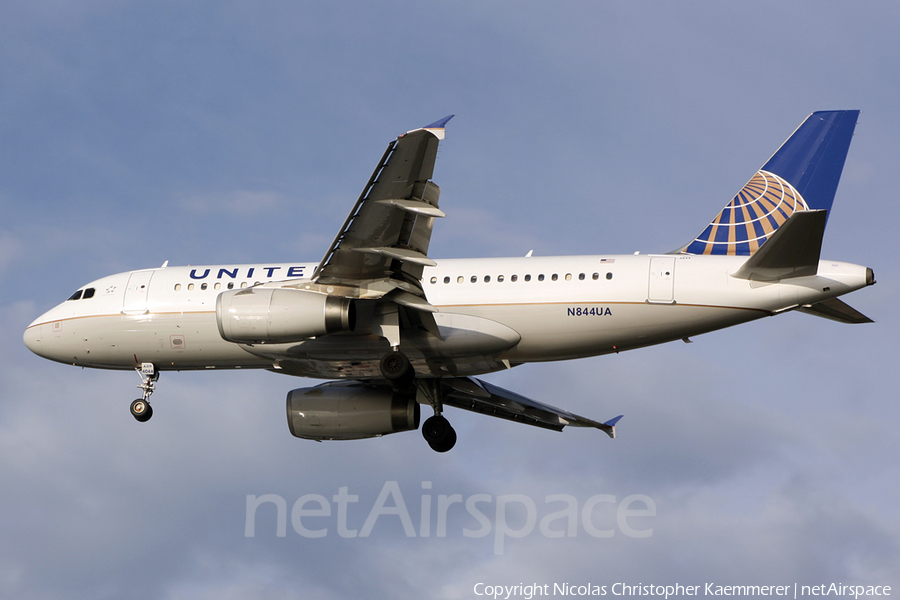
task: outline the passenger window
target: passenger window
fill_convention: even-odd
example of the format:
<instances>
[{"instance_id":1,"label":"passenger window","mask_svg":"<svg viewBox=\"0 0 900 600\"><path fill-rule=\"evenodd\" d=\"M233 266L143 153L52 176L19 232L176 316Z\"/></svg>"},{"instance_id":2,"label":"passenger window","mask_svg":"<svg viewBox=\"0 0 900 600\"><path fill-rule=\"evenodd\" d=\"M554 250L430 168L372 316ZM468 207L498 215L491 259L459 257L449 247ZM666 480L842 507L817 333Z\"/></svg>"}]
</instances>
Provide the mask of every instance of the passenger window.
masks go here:
<instances>
[{"instance_id":1,"label":"passenger window","mask_svg":"<svg viewBox=\"0 0 900 600\"><path fill-rule=\"evenodd\" d=\"M584 273L580 273L578 278L581 282L582 281L585 279L585 275Z\"/></svg>"},{"instance_id":2,"label":"passenger window","mask_svg":"<svg viewBox=\"0 0 900 600\"><path fill-rule=\"evenodd\" d=\"M193 283L189 283L188 286L188 291L193 291L195 287L195 284Z\"/></svg>"},{"instance_id":3,"label":"passenger window","mask_svg":"<svg viewBox=\"0 0 900 600\"><path fill-rule=\"evenodd\" d=\"M611 280L613 278L613 274L611 272L607 272L606 274L606 278L607 280Z\"/></svg>"},{"instance_id":4,"label":"passenger window","mask_svg":"<svg viewBox=\"0 0 900 600\"><path fill-rule=\"evenodd\" d=\"M599 279L599 273L595 272L592 276L592 279L596 281L597 280Z\"/></svg>"},{"instance_id":5,"label":"passenger window","mask_svg":"<svg viewBox=\"0 0 900 600\"><path fill-rule=\"evenodd\" d=\"M78 291L68 298L67 301L77 300L81 299L83 292L83 290L78 290Z\"/></svg>"},{"instance_id":6,"label":"passenger window","mask_svg":"<svg viewBox=\"0 0 900 600\"><path fill-rule=\"evenodd\" d=\"M498 283L504 281L504 276L502 275L498 275L497 278Z\"/></svg>"},{"instance_id":7,"label":"passenger window","mask_svg":"<svg viewBox=\"0 0 900 600\"><path fill-rule=\"evenodd\" d=\"M208 288L208 284L205 282L201 284L201 290L206 290Z\"/></svg>"},{"instance_id":8,"label":"passenger window","mask_svg":"<svg viewBox=\"0 0 900 600\"><path fill-rule=\"evenodd\" d=\"M511 282L516 282L518 278L516 274L515 274L510 277Z\"/></svg>"},{"instance_id":9,"label":"passenger window","mask_svg":"<svg viewBox=\"0 0 900 600\"><path fill-rule=\"evenodd\" d=\"M430 282L431 284L435 284L437 282L437 278L435 277L431 277Z\"/></svg>"},{"instance_id":10,"label":"passenger window","mask_svg":"<svg viewBox=\"0 0 900 600\"><path fill-rule=\"evenodd\" d=\"M177 283L176 285L175 283L174 290L176 291L180 291L182 287L183 286L179 283Z\"/></svg>"},{"instance_id":11,"label":"passenger window","mask_svg":"<svg viewBox=\"0 0 900 600\"><path fill-rule=\"evenodd\" d=\"M567 281L571 281L572 277L572 275L571 273L567 273L565 276L565 280Z\"/></svg>"},{"instance_id":12,"label":"passenger window","mask_svg":"<svg viewBox=\"0 0 900 600\"><path fill-rule=\"evenodd\" d=\"M220 282L216 282L214 285L214 289L218 290L221 289L221 284Z\"/></svg>"},{"instance_id":13,"label":"passenger window","mask_svg":"<svg viewBox=\"0 0 900 600\"><path fill-rule=\"evenodd\" d=\"M460 284L464 282L464 278L463 276L459 276L457 279L457 282Z\"/></svg>"},{"instance_id":14,"label":"passenger window","mask_svg":"<svg viewBox=\"0 0 900 600\"><path fill-rule=\"evenodd\" d=\"M554 273L551 278L553 282L558 280L558 275Z\"/></svg>"},{"instance_id":15,"label":"passenger window","mask_svg":"<svg viewBox=\"0 0 900 600\"><path fill-rule=\"evenodd\" d=\"M529 282L531 281L531 276L530 274L526 274L524 277L524 281Z\"/></svg>"},{"instance_id":16,"label":"passenger window","mask_svg":"<svg viewBox=\"0 0 900 600\"><path fill-rule=\"evenodd\" d=\"M471 283L476 283L477 281L477 276L471 276L471 280L470 278Z\"/></svg>"},{"instance_id":17,"label":"passenger window","mask_svg":"<svg viewBox=\"0 0 900 600\"><path fill-rule=\"evenodd\" d=\"M443 280L444 285L445 284L447 284L450 282L450 278L449 276L445 276Z\"/></svg>"},{"instance_id":18,"label":"passenger window","mask_svg":"<svg viewBox=\"0 0 900 600\"><path fill-rule=\"evenodd\" d=\"M240 286L242 290L243 289L247 287L247 282L242 282Z\"/></svg>"},{"instance_id":19,"label":"passenger window","mask_svg":"<svg viewBox=\"0 0 900 600\"><path fill-rule=\"evenodd\" d=\"M485 283L489 283L491 279L492 278L488 275L484 276L484 281Z\"/></svg>"}]
</instances>

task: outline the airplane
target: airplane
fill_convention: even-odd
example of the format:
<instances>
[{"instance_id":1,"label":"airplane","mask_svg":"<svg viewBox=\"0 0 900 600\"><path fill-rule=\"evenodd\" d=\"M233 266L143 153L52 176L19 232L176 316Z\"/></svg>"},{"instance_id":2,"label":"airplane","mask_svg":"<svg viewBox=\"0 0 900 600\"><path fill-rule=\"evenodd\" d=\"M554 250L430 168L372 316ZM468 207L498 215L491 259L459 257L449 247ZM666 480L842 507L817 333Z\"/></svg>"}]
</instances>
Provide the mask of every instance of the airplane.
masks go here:
<instances>
[{"instance_id":1,"label":"airplane","mask_svg":"<svg viewBox=\"0 0 900 600\"><path fill-rule=\"evenodd\" d=\"M820 258L821 241L860 111L820 111L809 115L780 148L694 239L670 253L654 254L488 258L435 260L427 255L433 224L446 215L439 207L440 189L432 180L438 146L450 116L392 140L321 262L207 265L142 269L101 278L84 286L30 324L24 334L25 346L46 359L82 367L138 371L142 396L129 407L136 421L145 422L154 414L149 401L162 371L258 368L289 375L334 380L288 392L285 405L292 435L317 441L359 439L418 429L423 404L434 412L422 425L422 434L433 451L447 452L458 439L443 410L449 406L557 431L567 426L596 428L613 437L620 416L601 422L527 398L474 377L532 362L568 360L614 353L691 337L794 310L846 323L872 322L837 297L875 283L873 269Z\"/></svg>"}]
</instances>

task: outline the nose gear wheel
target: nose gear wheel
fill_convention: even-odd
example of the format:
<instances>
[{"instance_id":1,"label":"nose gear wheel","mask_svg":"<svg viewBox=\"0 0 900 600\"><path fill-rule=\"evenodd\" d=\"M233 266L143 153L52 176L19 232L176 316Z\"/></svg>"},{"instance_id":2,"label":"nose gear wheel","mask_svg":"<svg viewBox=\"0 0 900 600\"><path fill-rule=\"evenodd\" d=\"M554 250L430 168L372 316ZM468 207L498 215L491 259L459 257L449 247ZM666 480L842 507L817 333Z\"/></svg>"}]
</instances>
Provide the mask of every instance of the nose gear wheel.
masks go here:
<instances>
[{"instance_id":1,"label":"nose gear wheel","mask_svg":"<svg viewBox=\"0 0 900 600\"><path fill-rule=\"evenodd\" d=\"M153 413L153 409L147 401L143 399L136 399L131 404L130 410L133 417L139 422L145 422L151 418Z\"/></svg>"}]
</instances>

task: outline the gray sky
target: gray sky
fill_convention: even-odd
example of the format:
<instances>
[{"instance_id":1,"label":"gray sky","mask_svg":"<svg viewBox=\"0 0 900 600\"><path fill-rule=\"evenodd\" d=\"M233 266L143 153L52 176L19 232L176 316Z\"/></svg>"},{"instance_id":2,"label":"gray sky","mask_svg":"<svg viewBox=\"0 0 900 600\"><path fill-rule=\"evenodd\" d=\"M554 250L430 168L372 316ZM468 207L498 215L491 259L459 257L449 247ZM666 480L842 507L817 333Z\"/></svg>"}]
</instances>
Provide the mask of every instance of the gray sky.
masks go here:
<instances>
[{"instance_id":1,"label":"gray sky","mask_svg":"<svg viewBox=\"0 0 900 600\"><path fill-rule=\"evenodd\" d=\"M77 3L6 1L0 27L0 322L5 343L0 349L0 597L11 598L474 598L474 584L801 584L900 585L900 479L895 364L898 317L886 300L898 296L893 178L898 171L900 54L895 35L900 9L892 3L808 2L448 2ZM139 379L132 373L79 370L33 357L20 342L26 324L88 281L116 272L172 264L309 261L319 260L390 139L453 112L435 173L448 217L436 226L430 252L435 257L665 252L696 235L810 111L862 109L825 241L824 255L873 267L880 283L844 299L877 322L853 327L794 313L678 343L602 358L522 367L487 377L495 383L600 420L624 413L617 441L584 429L558 434L453 410L460 443L448 455L435 455L416 432L357 442L318 444L290 437L284 419L284 393L311 382L255 372L163 373L150 424L136 424L127 411ZM382 514L368 537L341 538L335 514L302 521L328 535L304 538L291 527L290 508L305 494L332 498L344 487L360 501L348 506L348 528L361 530L380 493L395 480L418 535L407 538L400 516ZM578 518L575 537L551 538L536 527L526 537L497 539L499 496L532 500L539 522L566 505L544 501L550 494L571 496L579 507L602 493L592 524L613 537L592 537ZM436 536L438 495L492 498L480 506L493 529L485 537L466 537L480 523L457 503L448 512L446 537ZM245 536L247 496L284 497L288 512L287 535L277 537L274 504L257 510L255 535ZM616 519L616 507L631 494L650 498L657 514L625 520L650 537L629 537ZM512 530L526 526L525 505L510 500L505 521ZM422 495L431 498L430 536L419 536Z\"/></svg>"}]
</instances>

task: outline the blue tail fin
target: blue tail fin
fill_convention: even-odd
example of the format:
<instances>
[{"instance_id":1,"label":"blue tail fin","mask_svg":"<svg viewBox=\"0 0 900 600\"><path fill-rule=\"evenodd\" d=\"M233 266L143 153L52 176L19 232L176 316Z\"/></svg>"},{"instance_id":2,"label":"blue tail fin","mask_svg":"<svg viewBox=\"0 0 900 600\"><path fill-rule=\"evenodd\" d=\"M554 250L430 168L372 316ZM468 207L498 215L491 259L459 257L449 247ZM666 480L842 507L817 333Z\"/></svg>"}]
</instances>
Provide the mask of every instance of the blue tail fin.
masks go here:
<instances>
[{"instance_id":1,"label":"blue tail fin","mask_svg":"<svg viewBox=\"0 0 900 600\"><path fill-rule=\"evenodd\" d=\"M830 211L858 116L859 110L844 111L824 111L812 113L727 205L697 238L679 251L685 254L752 255L794 211L824 209Z\"/></svg>"}]
</instances>

